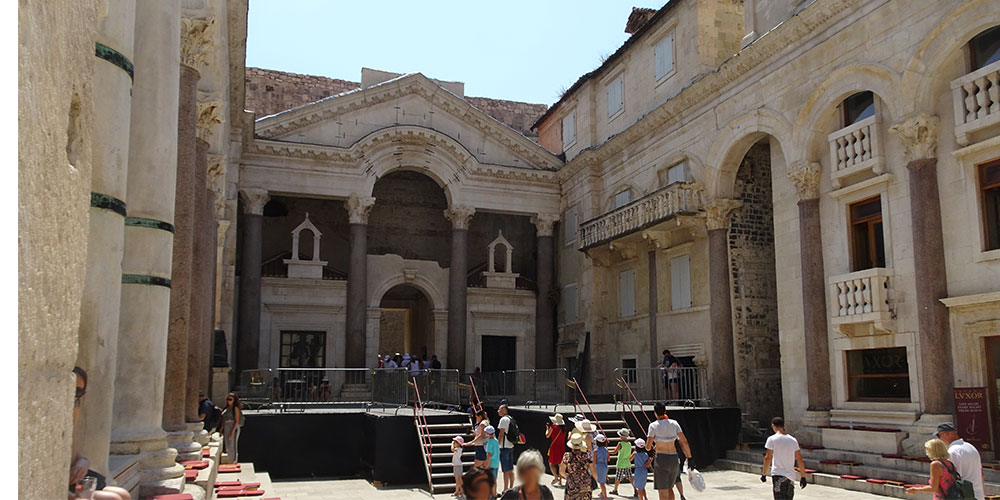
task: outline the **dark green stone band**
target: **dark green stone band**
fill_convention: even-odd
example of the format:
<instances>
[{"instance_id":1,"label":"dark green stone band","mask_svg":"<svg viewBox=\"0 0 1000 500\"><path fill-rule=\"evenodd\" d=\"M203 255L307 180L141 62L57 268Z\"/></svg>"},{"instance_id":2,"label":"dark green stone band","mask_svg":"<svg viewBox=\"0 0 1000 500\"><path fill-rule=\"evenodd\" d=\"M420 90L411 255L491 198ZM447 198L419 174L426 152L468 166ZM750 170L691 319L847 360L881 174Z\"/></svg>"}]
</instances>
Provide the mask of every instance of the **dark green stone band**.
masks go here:
<instances>
[{"instance_id":1,"label":"dark green stone band","mask_svg":"<svg viewBox=\"0 0 1000 500\"><path fill-rule=\"evenodd\" d=\"M171 233L175 233L175 227L170 223L154 219L134 217L126 217L125 222L125 226L143 227L163 230Z\"/></svg>"},{"instance_id":2,"label":"dark green stone band","mask_svg":"<svg viewBox=\"0 0 1000 500\"><path fill-rule=\"evenodd\" d=\"M134 72L133 63L126 57L118 51L100 43L96 43L95 55L100 58L105 60L117 66L123 70L129 75L130 79L134 81Z\"/></svg>"},{"instance_id":3,"label":"dark green stone band","mask_svg":"<svg viewBox=\"0 0 1000 500\"><path fill-rule=\"evenodd\" d=\"M132 284L151 285L162 286L168 288L172 287L170 279L154 276L128 274L122 274L122 284Z\"/></svg>"},{"instance_id":4,"label":"dark green stone band","mask_svg":"<svg viewBox=\"0 0 1000 500\"><path fill-rule=\"evenodd\" d=\"M112 211L124 217L126 216L126 206L125 202L114 197L99 193L91 192L91 206Z\"/></svg>"}]
</instances>

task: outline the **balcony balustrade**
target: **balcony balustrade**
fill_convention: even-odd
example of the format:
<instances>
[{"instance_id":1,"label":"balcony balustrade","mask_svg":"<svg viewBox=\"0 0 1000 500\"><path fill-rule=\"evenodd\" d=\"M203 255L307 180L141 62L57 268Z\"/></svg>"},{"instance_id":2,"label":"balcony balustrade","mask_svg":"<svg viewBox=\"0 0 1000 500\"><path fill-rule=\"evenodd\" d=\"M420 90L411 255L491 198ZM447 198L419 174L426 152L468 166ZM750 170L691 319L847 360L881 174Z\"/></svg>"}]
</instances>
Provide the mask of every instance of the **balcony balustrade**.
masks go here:
<instances>
[{"instance_id":1,"label":"balcony balustrade","mask_svg":"<svg viewBox=\"0 0 1000 500\"><path fill-rule=\"evenodd\" d=\"M890 322L893 318L890 297L892 269L884 268L873 268L828 278L831 291L831 306L829 312L834 326L846 326L870 323L878 330L891 330Z\"/></svg>"},{"instance_id":2,"label":"balcony balustrade","mask_svg":"<svg viewBox=\"0 0 1000 500\"><path fill-rule=\"evenodd\" d=\"M831 158L831 176L834 186L838 188L842 185L844 178L871 169L876 175L884 172L880 131L880 122L877 115L857 122L834 132L828 136Z\"/></svg>"},{"instance_id":3,"label":"balcony balustrade","mask_svg":"<svg viewBox=\"0 0 1000 500\"><path fill-rule=\"evenodd\" d=\"M971 73L965 75L951 82L953 97L956 123L955 132L957 142L966 147L970 142L969 135L1000 123L1000 60Z\"/></svg>"},{"instance_id":4,"label":"balcony balustrade","mask_svg":"<svg viewBox=\"0 0 1000 500\"><path fill-rule=\"evenodd\" d=\"M699 183L674 183L600 216L584 222L580 225L579 235L580 249L583 250L641 230L679 215L696 213L702 208L704 187Z\"/></svg>"}]
</instances>

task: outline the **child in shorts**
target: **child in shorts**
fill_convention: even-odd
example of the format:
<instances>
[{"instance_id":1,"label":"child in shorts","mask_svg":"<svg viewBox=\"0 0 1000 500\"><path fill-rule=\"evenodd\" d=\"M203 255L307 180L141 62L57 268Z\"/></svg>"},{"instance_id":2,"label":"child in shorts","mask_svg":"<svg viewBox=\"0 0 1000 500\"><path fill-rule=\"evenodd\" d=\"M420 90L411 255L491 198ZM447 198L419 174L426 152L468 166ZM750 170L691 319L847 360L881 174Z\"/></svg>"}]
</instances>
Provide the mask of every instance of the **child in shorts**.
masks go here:
<instances>
[{"instance_id":1,"label":"child in shorts","mask_svg":"<svg viewBox=\"0 0 1000 500\"><path fill-rule=\"evenodd\" d=\"M649 455L645 448L645 441L641 439L637 439L635 443L635 450L632 455L632 459L635 467L633 482L634 487L637 495L640 500L647 500L645 489L648 477L648 469L651 464Z\"/></svg>"},{"instance_id":2,"label":"child in shorts","mask_svg":"<svg viewBox=\"0 0 1000 500\"><path fill-rule=\"evenodd\" d=\"M615 486L611 494L618 495L618 490L621 483L630 484L632 480L631 459L632 445L629 439L630 431L626 428L618 430L618 435L620 440L614 451L616 458L616 469Z\"/></svg>"},{"instance_id":3,"label":"child in shorts","mask_svg":"<svg viewBox=\"0 0 1000 500\"><path fill-rule=\"evenodd\" d=\"M462 477L464 473L464 469L462 460L462 456L464 452L464 438L461 436L454 436L451 445L451 450L453 454L452 460L453 472L456 484L455 491L452 496L459 497L463 495L462 488Z\"/></svg>"},{"instance_id":4,"label":"child in shorts","mask_svg":"<svg viewBox=\"0 0 1000 500\"><path fill-rule=\"evenodd\" d=\"M601 491L601 500L608 499L606 486L609 463L609 451L607 447L607 437L603 434L598 434L594 440L595 444L595 465L597 476L596 480L600 487Z\"/></svg>"}]
</instances>

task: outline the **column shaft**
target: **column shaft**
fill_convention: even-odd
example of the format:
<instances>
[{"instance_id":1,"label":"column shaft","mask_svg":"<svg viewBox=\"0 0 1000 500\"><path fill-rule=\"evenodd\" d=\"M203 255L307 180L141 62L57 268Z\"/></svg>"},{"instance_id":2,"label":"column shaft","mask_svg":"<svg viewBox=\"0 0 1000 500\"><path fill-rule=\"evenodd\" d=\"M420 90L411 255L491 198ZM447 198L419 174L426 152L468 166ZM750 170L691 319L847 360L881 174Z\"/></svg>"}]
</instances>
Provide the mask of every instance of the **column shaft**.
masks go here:
<instances>
[{"instance_id":1,"label":"column shaft","mask_svg":"<svg viewBox=\"0 0 1000 500\"><path fill-rule=\"evenodd\" d=\"M210 193L207 187L208 149L210 144L198 138L196 149L196 163L194 185L196 213L193 221L194 234L192 268L193 274L192 287L191 316L192 320L188 343L187 378L185 404L184 410L186 422L198 422L198 392L208 388L202 385L203 378L207 372L209 352L205 350L205 339L211 336L211 314L214 291L214 249L215 245L214 222L214 209L206 204Z\"/></svg>"},{"instance_id":2,"label":"column shaft","mask_svg":"<svg viewBox=\"0 0 1000 500\"><path fill-rule=\"evenodd\" d=\"M656 367L660 363L657 335L658 292L656 252L655 250L648 251L648 268L649 332L650 366Z\"/></svg>"},{"instance_id":3,"label":"column shaft","mask_svg":"<svg viewBox=\"0 0 1000 500\"><path fill-rule=\"evenodd\" d=\"M800 247L804 325L804 341L806 348L806 359L808 403L808 410L829 410L832 406L829 346L827 328L826 289L822 247L819 198L799 200L799 214Z\"/></svg>"},{"instance_id":4,"label":"column shaft","mask_svg":"<svg viewBox=\"0 0 1000 500\"><path fill-rule=\"evenodd\" d=\"M713 390L710 396L715 403L724 406L733 406L737 405L734 357L733 328L728 243L728 228L708 230L709 246L709 280L710 296L712 372Z\"/></svg>"},{"instance_id":5,"label":"column shaft","mask_svg":"<svg viewBox=\"0 0 1000 500\"><path fill-rule=\"evenodd\" d=\"M550 234L537 236L537 269L536 273L537 287L535 324L536 340L536 355L535 366L539 369L548 369L555 368L554 315L554 305L551 300L554 262L554 237Z\"/></svg>"},{"instance_id":6,"label":"column shaft","mask_svg":"<svg viewBox=\"0 0 1000 500\"><path fill-rule=\"evenodd\" d=\"M238 325L239 333L237 341L238 358L236 380L239 380L239 371L259 368L258 358L260 331L261 283L262 223L263 217L262 213L245 213L243 219L243 243L241 255L241 265L239 287L239 312Z\"/></svg>"},{"instance_id":7,"label":"column shaft","mask_svg":"<svg viewBox=\"0 0 1000 500\"><path fill-rule=\"evenodd\" d=\"M366 363L367 315L367 224L350 223L349 264L347 291L345 359L348 367L354 368L365 367Z\"/></svg>"},{"instance_id":8,"label":"column shaft","mask_svg":"<svg viewBox=\"0 0 1000 500\"><path fill-rule=\"evenodd\" d=\"M936 169L937 158L926 158L908 162L914 267L918 270L918 277L915 281L915 296L920 352L924 412L935 414L951 414L953 407L953 385L950 331L947 308L938 300L947 297L947 285L941 216Z\"/></svg>"},{"instance_id":9,"label":"column shaft","mask_svg":"<svg viewBox=\"0 0 1000 500\"><path fill-rule=\"evenodd\" d=\"M448 316L448 368L457 369L464 372L466 367L467 287L468 257L467 248L468 228L454 227L452 231L452 241L449 277Z\"/></svg>"}]
</instances>

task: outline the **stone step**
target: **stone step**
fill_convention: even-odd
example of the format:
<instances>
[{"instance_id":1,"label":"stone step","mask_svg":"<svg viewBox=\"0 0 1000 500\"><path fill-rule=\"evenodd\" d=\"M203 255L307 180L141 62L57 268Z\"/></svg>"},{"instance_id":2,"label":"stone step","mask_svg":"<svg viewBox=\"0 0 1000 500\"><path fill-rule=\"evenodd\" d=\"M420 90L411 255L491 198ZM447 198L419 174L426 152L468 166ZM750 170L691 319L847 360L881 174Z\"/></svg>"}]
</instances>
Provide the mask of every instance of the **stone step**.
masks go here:
<instances>
[{"instance_id":1,"label":"stone step","mask_svg":"<svg viewBox=\"0 0 1000 500\"><path fill-rule=\"evenodd\" d=\"M870 483L863 481L843 479L836 475L818 473L806 475L807 481L811 484L819 484L854 491L865 492L885 496L899 498L915 498L911 495L906 495L904 488L892 485ZM718 459L713 464L714 468L733 470L760 475L762 463L758 464L728 459Z\"/></svg>"}]
</instances>

